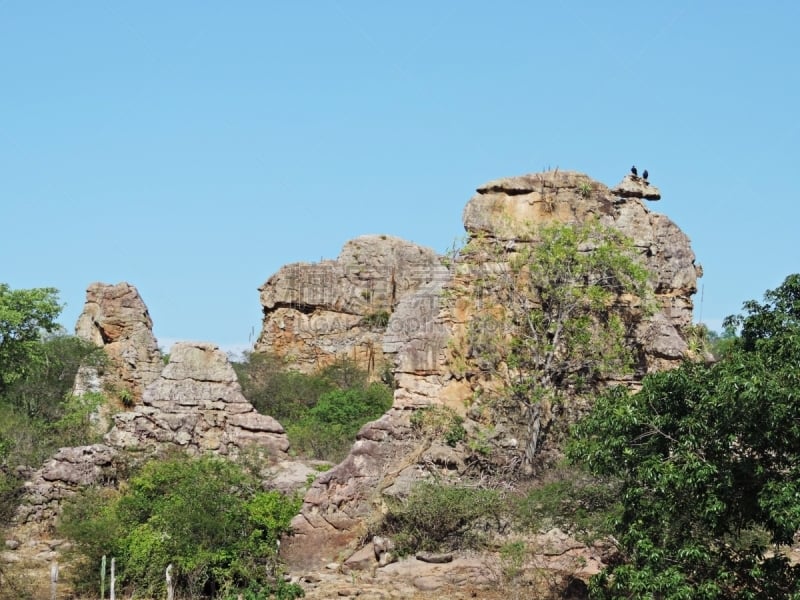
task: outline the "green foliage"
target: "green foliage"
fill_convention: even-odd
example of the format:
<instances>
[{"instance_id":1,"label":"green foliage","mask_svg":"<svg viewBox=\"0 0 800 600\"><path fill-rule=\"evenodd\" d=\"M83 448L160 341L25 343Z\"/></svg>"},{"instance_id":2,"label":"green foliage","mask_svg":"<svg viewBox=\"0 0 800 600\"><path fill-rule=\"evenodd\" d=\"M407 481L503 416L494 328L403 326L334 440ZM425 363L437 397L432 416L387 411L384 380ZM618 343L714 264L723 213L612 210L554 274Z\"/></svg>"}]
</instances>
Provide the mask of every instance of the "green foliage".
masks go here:
<instances>
[{"instance_id":1,"label":"green foliage","mask_svg":"<svg viewBox=\"0 0 800 600\"><path fill-rule=\"evenodd\" d=\"M390 314L388 310L379 310L363 317L362 322L365 326L372 328L384 328L388 325Z\"/></svg>"},{"instance_id":2,"label":"green foliage","mask_svg":"<svg viewBox=\"0 0 800 600\"><path fill-rule=\"evenodd\" d=\"M56 321L61 309L57 296L57 290L53 288L37 288L26 290L13 290L6 284L0 284L0 395L7 386L25 375L33 366L42 360L40 340L43 332L52 332L58 329Z\"/></svg>"},{"instance_id":3,"label":"green foliage","mask_svg":"<svg viewBox=\"0 0 800 600\"><path fill-rule=\"evenodd\" d=\"M454 447L458 442L465 441L467 437L467 433L463 425L464 419L449 407L438 405L433 405L416 410L412 415L410 420L413 428L425 436L432 438L441 438L449 445Z\"/></svg>"},{"instance_id":4,"label":"green foliage","mask_svg":"<svg viewBox=\"0 0 800 600\"><path fill-rule=\"evenodd\" d=\"M475 274L478 317L471 322L468 334L470 354L482 370L503 377L507 387L502 401L513 400L507 405L524 407L529 439L525 449L526 464L532 463L545 432L540 426L543 409L561 402L566 395L585 393L609 375L622 375L632 371L636 357L626 342L640 318L651 311L652 291L648 281L649 275L630 239L596 221L576 225L554 224L531 229L528 235L532 242L511 251L498 242L474 240L472 249L489 267ZM488 298L488 306L481 306L482 298Z\"/></svg>"},{"instance_id":5,"label":"green foliage","mask_svg":"<svg viewBox=\"0 0 800 600\"><path fill-rule=\"evenodd\" d=\"M72 391L79 368L84 365L102 369L105 363L105 355L101 349L91 343L73 336L62 334L31 341L28 345L31 354L24 368L11 384L7 385L0 401L13 405L26 413L29 417L50 420L58 418L63 411L63 401Z\"/></svg>"},{"instance_id":6,"label":"green foliage","mask_svg":"<svg viewBox=\"0 0 800 600\"><path fill-rule=\"evenodd\" d=\"M122 491L89 490L65 507L59 528L62 534L73 540L84 561L77 585L87 590L96 589L96 567L103 554L117 557L118 578L121 585L139 598L164 595L163 571L167 564L174 564L176 589L192 597L213 596L248 589L264 590L278 582L268 574L277 572L277 539L289 532L291 519L299 510L301 498L288 498L275 491L264 492L255 478L233 463L210 457L195 459L182 456L146 464Z\"/></svg>"},{"instance_id":7,"label":"green foliage","mask_svg":"<svg viewBox=\"0 0 800 600\"><path fill-rule=\"evenodd\" d=\"M569 452L573 459L584 462L593 472L622 479L623 511L615 529L626 561L609 569L592 583L597 598L643 597L674 598L800 598L800 565L791 565L781 551L781 545L790 544L800 525L800 378L796 362L800 352L800 276L792 275L777 290L766 292L766 303L745 302L745 314L727 319L726 326L741 326L741 336L714 365L687 363L678 369L646 378L638 394L616 389L599 400L591 414L576 427L576 441Z\"/></svg>"},{"instance_id":8,"label":"green foliage","mask_svg":"<svg viewBox=\"0 0 800 600\"><path fill-rule=\"evenodd\" d=\"M395 538L400 553L409 553L422 550L431 551L478 548L484 544L486 531L492 527L496 529L507 511L503 496L496 490L451 486L422 482L414 486L406 499L391 502L382 524L382 530Z\"/></svg>"},{"instance_id":9,"label":"green foliage","mask_svg":"<svg viewBox=\"0 0 800 600\"><path fill-rule=\"evenodd\" d=\"M62 334L44 338L40 337L40 332L29 322L28 339L24 344L26 355L16 354L19 359L27 362L9 365L3 362L0 366L4 371L7 366L14 372L0 384L0 488L0 525L7 522L13 513L21 495L23 481L16 470L19 466L38 468L58 447L91 444L98 436L90 420L90 415L106 399L100 394L88 394L82 398L74 398L71 393L79 367L83 364L102 368L104 355L100 349L75 337ZM31 311L40 320L43 313L49 314L51 299L44 292L35 295L46 305Z\"/></svg>"},{"instance_id":10,"label":"green foliage","mask_svg":"<svg viewBox=\"0 0 800 600\"><path fill-rule=\"evenodd\" d=\"M619 294L628 294L645 299L649 296L648 273L640 261L632 242L617 231L593 222L575 226L556 224L535 231L537 243L516 255L511 262L512 279L505 291L514 335L508 363L514 374L514 388L520 398L531 399L570 386L582 388L608 373L624 373L631 368L632 354L624 344L626 329L616 298Z\"/></svg>"},{"instance_id":11,"label":"green foliage","mask_svg":"<svg viewBox=\"0 0 800 600\"><path fill-rule=\"evenodd\" d=\"M352 445L359 429L367 422L380 417L391 407L392 391L383 383L367 383L367 373L353 361L343 358L311 375L288 370L285 361L271 354L246 354L245 362L234 364L244 394L258 410L279 420L285 428L294 451L306 457L335 461L342 459Z\"/></svg>"},{"instance_id":12,"label":"green foliage","mask_svg":"<svg viewBox=\"0 0 800 600\"><path fill-rule=\"evenodd\" d=\"M594 477L577 469L562 466L554 468L556 475L551 475L550 480L537 485L515 501L513 510L515 518L524 529L537 531L557 527L584 541L590 542L604 535L611 533L611 526L620 513L619 488L618 483Z\"/></svg>"},{"instance_id":13,"label":"green foliage","mask_svg":"<svg viewBox=\"0 0 800 600\"><path fill-rule=\"evenodd\" d=\"M337 389L337 383L324 374L309 375L289 370L285 361L274 355L263 353L246 353L243 362L233 363L240 384L244 395L259 412L273 417L285 426L289 423L300 419L310 407L315 405L323 394Z\"/></svg>"},{"instance_id":14,"label":"green foliage","mask_svg":"<svg viewBox=\"0 0 800 600\"><path fill-rule=\"evenodd\" d=\"M383 383L373 383L366 387L332 391L324 394L316 405L309 409L303 417L286 427L290 441L295 450L313 458L336 462L344 458L355 439L359 429L366 423L380 417L392 406L392 392Z\"/></svg>"}]
</instances>

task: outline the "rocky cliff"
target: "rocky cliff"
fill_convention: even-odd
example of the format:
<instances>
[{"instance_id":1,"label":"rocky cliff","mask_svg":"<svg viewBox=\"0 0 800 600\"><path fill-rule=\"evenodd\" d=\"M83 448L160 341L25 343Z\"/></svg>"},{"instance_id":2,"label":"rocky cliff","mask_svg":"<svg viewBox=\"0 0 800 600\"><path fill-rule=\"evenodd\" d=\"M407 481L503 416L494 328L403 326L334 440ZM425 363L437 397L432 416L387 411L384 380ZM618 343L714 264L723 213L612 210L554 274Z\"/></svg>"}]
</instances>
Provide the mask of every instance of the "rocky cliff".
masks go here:
<instances>
[{"instance_id":1,"label":"rocky cliff","mask_svg":"<svg viewBox=\"0 0 800 600\"><path fill-rule=\"evenodd\" d=\"M104 437L108 444L118 449L155 452L166 447L177 447L195 455L210 452L225 455L238 455L241 450L251 446L263 451L275 459L286 458L289 444L282 426L272 417L259 414L242 394L236 375L225 354L213 344L184 342L175 344L170 351L170 360L158 378L145 389L141 404L128 411L114 415L114 428Z\"/></svg>"},{"instance_id":2,"label":"rocky cliff","mask_svg":"<svg viewBox=\"0 0 800 600\"><path fill-rule=\"evenodd\" d=\"M496 385L471 358L465 329L480 314L474 301L476 273L482 269L480 253L465 253L445 272L441 271L397 302L382 338L384 354L393 362L396 385L394 405L384 417L363 427L348 459L318 479L306 495L301 514L293 521L297 534L284 548L284 554L293 564L314 565L330 560L364 535L368 522L382 511L387 496L404 494L414 482L427 477L457 477L465 474L467 455L422 435L411 426L412 411L429 406L446 406L466 418L466 429L478 433L487 444L506 457L506 474L512 479L519 474L518 454L526 443L524 426L499 421L476 400L486 388ZM651 212L642 201L660 199L660 192L646 181L628 176L614 190L578 172L553 171L496 180L481 186L465 208L463 218L469 241L487 238L511 250L531 243L530 226L551 223L581 223L594 218L631 238L651 274L657 309L654 314L636 325L636 338L631 340L641 360L638 378L648 371L670 368L680 362L688 351L684 333L692 320L692 298L700 272L687 237L668 217ZM555 419L574 419L575 413L545 416L545 428ZM260 349L270 349L265 335Z\"/></svg>"},{"instance_id":3,"label":"rocky cliff","mask_svg":"<svg viewBox=\"0 0 800 600\"><path fill-rule=\"evenodd\" d=\"M344 245L338 258L313 264L295 263L283 267L259 288L263 314L263 327L255 346L255 352L272 352L286 358L293 368L306 372L326 365L343 356L353 359L373 374L384 364L382 340L389 318L401 300L438 276L443 269L436 254L433 250L388 235L368 235L351 240Z\"/></svg>"}]
</instances>

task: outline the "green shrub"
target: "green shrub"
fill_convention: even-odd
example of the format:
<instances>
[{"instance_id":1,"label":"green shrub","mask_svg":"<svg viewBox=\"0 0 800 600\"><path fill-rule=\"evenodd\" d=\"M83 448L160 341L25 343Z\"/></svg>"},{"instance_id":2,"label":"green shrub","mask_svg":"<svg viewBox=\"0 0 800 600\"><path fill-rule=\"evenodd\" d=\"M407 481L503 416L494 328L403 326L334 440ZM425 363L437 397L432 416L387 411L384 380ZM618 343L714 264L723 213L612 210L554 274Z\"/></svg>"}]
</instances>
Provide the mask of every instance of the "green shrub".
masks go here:
<instances>
[{"instance_id":1,"label":"green shrub","mask_svg":"<svg viewBox=\"0 0 800 600\"><path fill-rule=\"evenodd\" d=\"M260 413L272 416L285 426L301 418L310 407L314 406L322 395L339 387L329 374L309 375L288 370L286 362L275 355L262 353L250 353L245 355L244 361L233 363L243 394Z\"/></svg>"},{"instance_id":2,"label":"green shrub","mask_svg":"<svg viewBox=\"0 0 800 600\"><path fill-rule=\"evenodd\" d=\"M439 551L482 547L486 540L486 532L492 529L499 530L507 512L503 495L496 490L444 485L426 482L421 482L414 486L407 498L390 502L388 511L381 525L381 530L395 539L400 553L409 553L421 550Z\"/></svg>"},{"instance_id":3,"label":"green shrub","mask_svg":"<svg viewBox=\"0 0 800 600\"><path fill-rule=\"evenodd\" d=\"M212 457L193 459L183 456L146 464L139 474L131 478L125 491L90 490L65 506L59 528L60 532L73 541L82 559L78 562L76 588L87 591L97 589L97 567L103 554L117 557L118 581L123 588L137 597L160 597L165 593L163 573L167 564L173 563L176 592L193 597L216 596L250 588L265 589L278 581L269 575L277 572L277 539L289 531L291 518L299 511L301 499L286 497L275 491L261 492L259 482L236 464Z\"/></svg>"},{"instance_id":4,"label":"green shrub","mask_svg":"<svg viewBox=\"0 0 800 600\"><path fill-rule=\"evenodd\" d=\"M441 439L451 446L455 446L458 442L466 440L467 434L463 425L464 419L451 408L440 405L434 405L416 410L412 415L410 420L413 428L421 434L432 439Z\"/></svg>"},{"instance_id":5,"label":"green shrub","mask_svg":"<svg viewBox=\"0 0 800 600\"><path fill-rule=\"evenodd\" d=\"M366 326L372 328L385 328L388 324L390 317L390 312L386 310L381 310L374 312L367 315L362 318L362 323Z\"/></svg>"},{"instance_id":6,"label":"green shrub","mask_svg":"<svg viewBox=\"0 0 800 600\"><path fill-rule=\"evenodd\" d=\"M539 484L513 502L513 512L518 524L524 529L537 530L557 527L587 541L611 532L613 520L620 514L619 493L618 483L594 477L578 469L560 466L550 477L556 479Z\"/></svg>"},{"instance_id":7,"label":"green shrub","mask_svg":"<svg viewBox=\"0 0 800 600\"><path fill-rule=\"evenodd\" d=\"M355 388L344 391L340 390L330 392L322 396L317 404L307 411L306 415L297 422L287 426L287 434L292 445L296 451L312 458L337 462L344 458L352 445L360 428L366 423L381 417L392 405L392 392L383 383L374 383L364 388Z\"/></svg>"}]
</instances>

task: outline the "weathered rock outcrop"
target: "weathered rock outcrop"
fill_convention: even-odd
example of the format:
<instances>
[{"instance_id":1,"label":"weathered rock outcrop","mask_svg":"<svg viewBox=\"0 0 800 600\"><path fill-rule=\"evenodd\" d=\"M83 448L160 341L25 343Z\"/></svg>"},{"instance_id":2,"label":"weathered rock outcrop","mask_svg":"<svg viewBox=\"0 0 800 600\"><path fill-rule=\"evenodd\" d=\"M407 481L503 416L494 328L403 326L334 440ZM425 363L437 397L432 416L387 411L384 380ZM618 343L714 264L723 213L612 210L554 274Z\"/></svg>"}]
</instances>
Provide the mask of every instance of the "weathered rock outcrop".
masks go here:
<instances>
[{"instance_id":1,"label":"weathered rock outcrop","mask_svg":"<svg viewBox=\"0 0 800 600\"><path fill-rule=\"evenodd\" d=\"M212 343L176 343L170 351L170 361L157 379L146 388L141 403L129 412L118 413L114 418L115 426L106 436L106 442L115 447L128 450L155 450L168 446L177 446L192 454L214 452L223 455L235 455L248 446L264 449L275 459L286 458L289 444L282 426L273 418L259 413L243 396L236 375L225 354Z\"/></svg>"},{"instance_id":2,"label":"weathered rock outcrop","mask_svg":"<svg viewBox=\"0 0 800 600\"><path fill-rule=\"evenodd\" d=\"M389 317L403 298L434 279L443 270L435 251L394 237L383 235L368 235L346 242L337 260L328 260L313 264L297 263L284 266L260 288L264 316L262 331L255 347L256 352L273 352L288 359L294 369L309 371L331 363L338 357L344 356L354 359L365 368L372 371L383 362L382 339Z\"/></svg>"},{"instance_id":3,"label":"weathered rock outcrop","mask_svg":"<svg viewBox=\"0 0 800 600\"><path fill-rule=\"evenodd\" d=\"M654 318L642 325L638 341L647 357L649 370L659 370L673 366L682 359L688 349L682 333L692 322L692 296L697 290L696 279L703 274L695 259L688 237L665 215L650 212L640 199L660 199L660 192L640 178L629 175L613 190L581 173L566 171L551 171L542 173L494 180L480 187L464 209L464 224L470 239L485 236L512 244L523 243L531 225L551 223L580 223L594 217L605 225L616 228L632 240L641 253L645 265L655 278L653 283L660 311Z\"/></svg>"},{"instance_id":4,"label":"weathered rock outcrop","mask_svg":"<svg viewBox=\"0 0 800 600\"><path fill-rule=\"evenodd\" d=\"M62 448L36 472L25 485L25 498L15 516L16 524L37 523L41 524L50 523L59 514L61 501L89 485L116 480L118 468L118 452L113 448L103 444L68 448Z\"/></svg>"},{"instance_id":5,"label":"weathered rock outcrop","mask_svg":"<svg viewBox=\"0 0 800 600\"><path fill-rule=\"evenodd\" d=\"M168 364L160 377L146 388L141 403L128 412L114 414L115 426L106 435L103 444L62 449L29 479L26 485L25 496L15 519L17 523L48 522L58 513L60 502L80 489L91 484L116 481L117 461L125 450L148 451L140 456L147 457L161 450L177 448L192 454L210 452L235 457L247 448L255 448L276 461L288 458L289 442L281 425L273 418L259 414L243 396L234 372L225 354L212 344L194 343L178 343L173 347Z\"/></svg>"},{"instance_id":6,"label":"weathered rock outcrop","mask_svg":"<svg viewBox=\"0 0 800 600\"><path fill-rule=\"evenodd\" d=\"M138 402L145 387L157 378L163 366L161 354L152 331L152 322L147 308L135 287L125 282L114 285L94 283L87 288L87 297L84 309L77 322L75 330L77 336L103 348L109 358L110 366L101 375L93 369L83 369L76 383L76 393L105 390L122 395L128 403Z\"/></svg>"},{"instance_id":7,"label":"weathered rock outcrop","mask_svg":"<svg viewBox=\"0 0 800 600\"><path fill-rule=\"evenodd\" d=\"M472 400L495 383L467 360L468 352L456 347L465 340L464 331L477 310L469 295L475 291L473 276L472 256L408 294L397 305L382 337L384 354L394 363L396 387L393 407L384 417L363 427L348 458L318 479L306 495L301 513L293 522L297 535L284 544L283 553L293 565L321 565L335 557L363 536L366 520L381 512L386 495L404 495L412 484L437 470L439 476L464 469L458 458L444 457L431 442L416 434L409 421L413 409L444 404L463 416L480 418L481 407ZM639 326L635 343L645 358L645 370L666 369L678 363L688 351L683 332L692 319L692 295L696 290L696 278L701 275L687 237L665 216L652 213L641 203L641 198L659 195L656 189L641 182L628 182L620 194L581 173L555 171L497 180L480 187L464 209L464 224L470 239L490 238L510 247L530 243L530 226L552 222L577 223L593 218L619 230L634 241L652 275L659 311ZM522 444L501 425L494 424L494 441L514 454ZM270 348L264 336L261 349Z\"/></svg>"}]
</instances>

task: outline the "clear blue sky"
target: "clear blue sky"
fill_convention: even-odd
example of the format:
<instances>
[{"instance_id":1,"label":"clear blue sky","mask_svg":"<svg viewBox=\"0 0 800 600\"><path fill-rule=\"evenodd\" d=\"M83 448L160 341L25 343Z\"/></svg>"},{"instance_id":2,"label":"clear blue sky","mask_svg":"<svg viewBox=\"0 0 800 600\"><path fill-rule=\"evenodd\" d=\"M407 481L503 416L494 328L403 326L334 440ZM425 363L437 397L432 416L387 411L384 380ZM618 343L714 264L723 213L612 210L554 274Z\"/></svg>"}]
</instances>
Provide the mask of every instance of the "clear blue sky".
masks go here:
<instances>
[{"instance_id":1,"label":"clear blue sky","mask_svg":"<svg viewBox=\"0 0 800 600\"><path fill-rule=\"evenodd\" d=\"M15 288L56 286L66 307L61 321L71 331L92 281L134 283L149 306L159 341L166 346L176 339L210 340L228 348L247 343L261 319L257 288L284 263L335 257L346 240L365 233L393 234L443 251L462 233L461 211L476 187L487 180L555 167L581 171L614 186L634 163L649 170L664 199L650 207L671 217L690 237L704 272L695 315L716 328L722 319L800 270L798 165L800 161L800 2L551 2L405 1L230 2L0 1L0 278Z\"/></svg>"}]
</instances>

